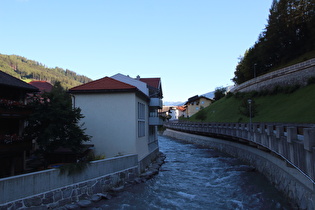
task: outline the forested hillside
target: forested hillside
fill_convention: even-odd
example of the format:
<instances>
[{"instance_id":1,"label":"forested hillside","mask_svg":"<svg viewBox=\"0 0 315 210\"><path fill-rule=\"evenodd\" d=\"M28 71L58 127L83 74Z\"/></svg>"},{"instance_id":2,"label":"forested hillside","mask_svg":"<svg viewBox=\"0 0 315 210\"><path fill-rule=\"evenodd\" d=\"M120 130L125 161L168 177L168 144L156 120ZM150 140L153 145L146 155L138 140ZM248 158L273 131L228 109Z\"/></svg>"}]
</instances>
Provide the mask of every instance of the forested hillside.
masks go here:
<instances>
[{"instance_id":1,"label":"forested hillside","mask_svg":"<svg viewBox=\"0 0 315 210\"><path fill-rule=\"evenodd\" d=\"M60 81L65 88L70 88L92 80L86 76L78 75L74 72L67 69L65 70L61 68L57 67L53 68L48 68L43 64L33 60L30 60L24 57L15 55L8 55L0 54L0 70L20 79L25 80L42 80L47 81L53 84L56 81Z\"/></svg>"},{"instance_id":2,"label":"forested hillside","mask_svg":"<svg viewBox=\"0 0 315 210\"><path fill-rule=\"evenodd\" d=\"M268 22L264 31L260 34L258 39L254 45L246 51L244 55L240 60L234 73L235 77L232 79L237 85L253 78L289 65L303 61L315 57L315 0L302 0L298 1L294 0L274 0L271 6Z\"/></svg>"}]
</instances>

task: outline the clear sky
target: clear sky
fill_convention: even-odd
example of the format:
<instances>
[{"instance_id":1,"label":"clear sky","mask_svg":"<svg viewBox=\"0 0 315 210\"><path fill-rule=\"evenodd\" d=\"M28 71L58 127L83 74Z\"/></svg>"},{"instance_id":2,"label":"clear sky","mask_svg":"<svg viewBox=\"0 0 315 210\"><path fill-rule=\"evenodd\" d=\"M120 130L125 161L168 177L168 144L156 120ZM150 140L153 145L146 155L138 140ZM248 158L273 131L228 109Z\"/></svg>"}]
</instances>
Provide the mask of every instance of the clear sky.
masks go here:
<instances>
[{"instance_id":1,"label":"clear sky","mask_svg":"<svg viewBox=\"0 0 315 210\"><path fill-rule=\"evenodd\" d=\"M134 77L138 75L142 77L161 77L164 96L164 101L186 101L189 97L206 93L212 91L217 87L231 85L238 58L244 54L245 50L254 45L266 25L272 0L229 0L225 1L211 0L0 0L0 54L19 55L39 62L49 67L60 67L96 79L120 73Z\"/></svg>"}]
</instances>

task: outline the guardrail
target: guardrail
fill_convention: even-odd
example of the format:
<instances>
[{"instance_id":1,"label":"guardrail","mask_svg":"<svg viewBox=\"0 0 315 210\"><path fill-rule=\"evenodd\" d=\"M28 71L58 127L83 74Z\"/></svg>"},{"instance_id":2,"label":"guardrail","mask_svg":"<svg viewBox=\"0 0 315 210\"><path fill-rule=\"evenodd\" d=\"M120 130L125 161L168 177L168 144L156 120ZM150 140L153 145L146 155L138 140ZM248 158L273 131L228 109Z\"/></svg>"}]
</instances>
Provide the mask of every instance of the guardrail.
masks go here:
<instances>
[{"instance_id":1,"label":"guardrail","mask_svg":"<svg viewBox=\"0 0 315 210\"><path fill-rule=\"evenodd\" d=\"M315 177L315 124L292 124L270 123L213 123L191 122L183 122L171 123L164 123L164 127L175 130L202 135L225 139L228 140L250 145L274 153L295 167L305 175L314 181Z\"/></svg>"}]
</instances>

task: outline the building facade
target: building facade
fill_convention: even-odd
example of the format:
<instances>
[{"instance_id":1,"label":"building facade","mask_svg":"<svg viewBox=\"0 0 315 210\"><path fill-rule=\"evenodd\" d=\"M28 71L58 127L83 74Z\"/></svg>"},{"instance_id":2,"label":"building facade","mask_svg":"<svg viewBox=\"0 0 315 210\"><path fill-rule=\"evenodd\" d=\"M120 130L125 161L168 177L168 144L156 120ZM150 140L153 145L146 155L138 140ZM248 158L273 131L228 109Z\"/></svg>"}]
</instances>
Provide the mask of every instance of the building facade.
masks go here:
<instances>
[{"instance_id":1,"label":"building facade","mask_svg":"<svg viewBox=\"0 0 315 210\"><path fill-rule=\"evenodd\" d=\"M39 91L37 88L18 79L1 71L0 72L0 177L12 176L18 174L23 173L25 170L26 159L30 154L32 147L32 142L23 138L23 133L27 117L32 113L32 109L27 105L27 97L29 93L34 93Z\"/></svg>"},{"instance_id":2,"label":"building facade","mask_svg":"<svg viewBox=\"0 0 315 210\"><path fill-rule=\"evenodd\" d=\"M188 99L188 100L185 104L186 109L185 113L186 111L185 117L190 117L195 114L202 109L210 105L213 101L213 100L204 96L200 96L196 95Z\"/></svg>"},{"instance_id":3,"label":"building facade","mask_svg":"<svg viewBox=\"0 0 315 210\"><path fill-rule=\"evenodd\" d=\"M73 103L75 107L81 108L81 113L85 116L82 120L86 129L86 134L92 136L90 143L94 144L95 152L96 155L104 155L108 157L131 154L138 154L139 161L145 158L154 151L158 150L157 131L157 126L162 123L157 114L157 110L162 107L162 92L160 78L149 78L148 80L137 78L135 79L121 74L117 74L112 77L105 77L70 89L69 91L73 96ZM159 82L157 86L154 82Z\"/></svg>"}]
</instances>

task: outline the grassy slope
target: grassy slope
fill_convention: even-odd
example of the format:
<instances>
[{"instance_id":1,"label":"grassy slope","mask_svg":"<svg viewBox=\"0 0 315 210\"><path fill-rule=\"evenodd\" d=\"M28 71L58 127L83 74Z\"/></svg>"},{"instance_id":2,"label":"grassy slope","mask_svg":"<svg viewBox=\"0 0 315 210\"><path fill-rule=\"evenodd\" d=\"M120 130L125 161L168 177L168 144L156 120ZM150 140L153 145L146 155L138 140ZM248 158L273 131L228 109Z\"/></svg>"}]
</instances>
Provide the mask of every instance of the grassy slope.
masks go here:
<instances>
[{"instance_id":1,"label":"grassy slope","mask_svg":"<svg viewBox=\"0 0 315 210\"><path fill-rule=\"evenodd\" d=\"M315 84L302 88L290 94L280 94L268 96L264 96L252 98L256 102L258 114L253 118L253 122L274 122L311 123L315 123ZM248 122L249 118L239 114L239 109L241 100L234 97L226 98L226 97L216 102L205 109L206 114L207 118L203 121L212 122ZM195 121L195 116L193 116L189 119Z\"/></svg>"}]
</instances>

